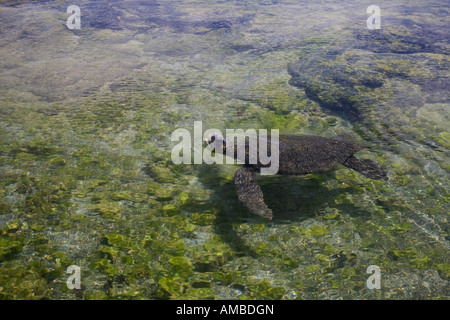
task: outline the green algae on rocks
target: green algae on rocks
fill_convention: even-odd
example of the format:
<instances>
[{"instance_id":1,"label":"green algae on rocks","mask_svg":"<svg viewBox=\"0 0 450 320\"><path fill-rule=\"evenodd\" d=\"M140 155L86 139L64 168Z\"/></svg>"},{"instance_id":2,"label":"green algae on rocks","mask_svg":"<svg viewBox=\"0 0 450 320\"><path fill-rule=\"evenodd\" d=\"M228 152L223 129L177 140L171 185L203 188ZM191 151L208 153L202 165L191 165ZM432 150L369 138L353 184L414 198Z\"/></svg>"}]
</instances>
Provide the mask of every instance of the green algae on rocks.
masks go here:
<instances>
[{"instance_id":1,"label":"green algae on rocks","mask_svg":"<svg viewBox=\"0 0 450 320\"><path fill-rule=\"evenodd\" d=\"M448 55L444 1L434 0L428 3L394 0L379 32L366 31L363 1L301 4L290 1L205 2L175 1L158 3L85 1L81 7L85 26L79 31L65 30L64 21L67 3L54 1L2 1L1 16L0 173L0 299L448 299L449 274L448 251L448 94ZM211 128L279 128L283 133L333 135L349 133L371 146L363 155L378 161L389 170L391 181L387 184L370 181L339 167L334 173L286 179L257 177L278 219L266 224L250 216L237 201L232 180L235 167L217 166L177 166L170 162L170 134L177 128L192 128L192 122L201 120ZM378 265L382 271L382 290L367 290L367 265ZM83 290L67 289L67 266L79 265Z\"/></svg>"}]
</instances>

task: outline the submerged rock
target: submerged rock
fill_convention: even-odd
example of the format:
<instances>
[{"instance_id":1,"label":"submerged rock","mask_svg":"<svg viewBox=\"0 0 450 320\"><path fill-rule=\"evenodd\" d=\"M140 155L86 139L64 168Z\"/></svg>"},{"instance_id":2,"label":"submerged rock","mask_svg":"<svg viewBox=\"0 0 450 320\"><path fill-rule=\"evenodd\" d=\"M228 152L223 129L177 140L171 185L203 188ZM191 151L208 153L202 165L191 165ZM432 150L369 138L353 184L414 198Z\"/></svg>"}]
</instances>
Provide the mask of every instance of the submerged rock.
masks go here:
<instances>
[{"instance_id":1,"label":"submerged rock","mask_svg":"<svg viewBox=\"0 0 450 320\"><path fill-rule=\"evenodd\" d=\"M387 26L381 30L373 30L355 31L353 36L341 46L330 49L319 49L315 52L302 56L299 60L288 65L288 72L291 77L289 83L294 86L303 89L308 98L319 103L321 107L329 110L350 121L359 121L365 119L367 113L374 109L383 108L384 101L376 97L376 89L384 86L389 80L393 79L420 86L420 92L412 92L410 85L396 92L396 96L403 96L399 101L393 101L396 107L422 106L426 102L448 102L448 85L450 80L447 72L450 62L447 57L448 51L443 44L447 42L447 36L435 28L429 27L419 30L417 26L410 28L400 26L392 27ZM424 94L429 91L433 91L431 95ZM430 34L426 34L425 30L430 30Z\"/></svg>"},{"instance_id":2,"label":"submerged rock","mask_svg":"<svg viewBox=\"0 0 450 320\"><path fill-rule=\"evenodd\" d=\"M395 53L402 54L425 53L450 53L448 49L443 45L443 41L447 36L446 32L437 27L424 24L418 24L408 20L403 20L400 25L396 25L386 26L378 30L370 30L364 29L356 32L356 36L355 48L371 51L377 53Z\"/></svg>"}]
</instances>

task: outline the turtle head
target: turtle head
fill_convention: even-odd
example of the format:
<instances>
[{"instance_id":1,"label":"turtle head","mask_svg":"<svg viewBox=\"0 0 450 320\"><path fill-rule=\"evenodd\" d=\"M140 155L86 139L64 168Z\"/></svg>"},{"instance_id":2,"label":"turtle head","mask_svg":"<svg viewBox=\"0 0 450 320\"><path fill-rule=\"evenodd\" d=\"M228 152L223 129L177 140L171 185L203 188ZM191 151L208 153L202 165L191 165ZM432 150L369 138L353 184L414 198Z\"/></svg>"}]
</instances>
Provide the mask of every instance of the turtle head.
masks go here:
<instances>
[{"instance_id":1,"label":"turtle head","mask_svg":"<svg viewBox=\"0 0 450 320\"><path fill-rule=\"evenodd\" d=\"M226 141L222 134L215 132L211 133L213 134L208 135L206 139L204 140L207 146L210 150L218 150L225 151L226 145Z\"/></svg>"}]
</instances>

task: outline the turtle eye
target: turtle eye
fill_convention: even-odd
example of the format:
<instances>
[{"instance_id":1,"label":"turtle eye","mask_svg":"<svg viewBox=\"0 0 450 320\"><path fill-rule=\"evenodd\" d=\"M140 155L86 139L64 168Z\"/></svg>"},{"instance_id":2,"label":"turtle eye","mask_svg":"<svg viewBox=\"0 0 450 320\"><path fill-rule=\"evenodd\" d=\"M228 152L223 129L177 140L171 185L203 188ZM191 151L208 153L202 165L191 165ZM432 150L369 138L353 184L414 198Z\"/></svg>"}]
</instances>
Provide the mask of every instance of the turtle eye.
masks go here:
<instances>
[{"instance_id":1,"label":"turtle eye","mask_svg":"<svg viewBox=\"0 0 450 320\"><path fill-rule=\"evenodd\" d=\"M216 139L214 135L211 137L210 143L211 141L211 143L215 141L215 139Z\"/></svg>"}]
</instances>

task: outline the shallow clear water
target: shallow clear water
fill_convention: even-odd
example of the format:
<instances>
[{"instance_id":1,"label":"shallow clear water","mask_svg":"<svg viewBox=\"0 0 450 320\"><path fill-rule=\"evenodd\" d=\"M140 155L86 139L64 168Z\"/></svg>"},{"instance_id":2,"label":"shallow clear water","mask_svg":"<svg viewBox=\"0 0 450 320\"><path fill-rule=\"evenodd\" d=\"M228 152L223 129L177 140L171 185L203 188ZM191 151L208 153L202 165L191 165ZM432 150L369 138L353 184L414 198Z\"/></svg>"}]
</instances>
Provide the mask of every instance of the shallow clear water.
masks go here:
<instances>
[{"instance_id":1,"label":"shallow clear water","mask_svg":"<svg viewBox=\"0 0 450 320\"><path fill-rule=\"evenodd\" d=\"M211 299L448 299L450 271L449 252L449 79L449 13L447 1L377 1L381 11L381 30L367 30L366 1L294 1L256 0L250 1L0 1L0 298L6 299ZM270 222L251 215L238 201L232 179L237 165L173 165L171 134L177 128L193 129L194 121L203 121L203 128L276 128L288 134L349 135L368 148L357 155L376 160L388 171L389 182L373 181L343 166L324 175L256 177L269 207L273 209L274 219ZM66 25L68 5L79 5L81 12L81 30L69 30ZM80 266L82 290L69 290L66 283L68 266ZM373 264L381 269L381 289L368 289L366 269Z\"/></svg>"}]
</instances>

